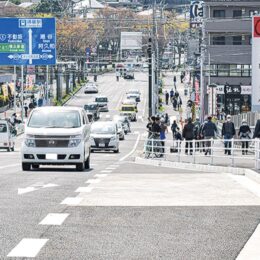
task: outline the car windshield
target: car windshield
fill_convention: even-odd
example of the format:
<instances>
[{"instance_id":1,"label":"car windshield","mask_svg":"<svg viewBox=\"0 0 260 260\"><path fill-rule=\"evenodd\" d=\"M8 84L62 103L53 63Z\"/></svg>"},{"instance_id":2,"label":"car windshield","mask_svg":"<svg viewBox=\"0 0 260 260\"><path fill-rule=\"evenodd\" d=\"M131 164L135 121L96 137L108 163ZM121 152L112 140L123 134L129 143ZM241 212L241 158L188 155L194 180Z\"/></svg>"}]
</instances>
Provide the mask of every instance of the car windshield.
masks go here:
<instances>
[{"instance_id":1,"label":"car windshield","mask_svg":"<svg viewBox=\"0 0 260 260\"><path fill-rule=\"evenodd\" d=\"M48 111L42 111L44 110L36 111L38 110L34 111L29 121L28 126L34 128L77 128L81 126L80 114L76 111L59 111L51 113Z\"/></svg>"},{"instance_id":2,"label":"car windshield","mask_svg":"<svg viewBox=\"0 0 260 260\"><path fill-rule=\"evenodd\" d=\"M7 125L3 123L0 123L0 133L6 133L7 131Z\"/></svg>"},{"instance_id":3,"label":"car windshield","mask_svg":"<svg viewBox=\"0 0 260 260\"><path fill-rule=\"evenodd\" d=\"M135 110L135 108L133 107L122 107L122 111L130 111L130 112Z\"/></svg>"},{"instance_id":4,"label":"car windshield","mask_svg":"<svg viewBox=\"0 0 260 260\"><path fill-rule=\"evenodd\" d=\"M92 104L90 105L85 105L84 108L86 110L96 110L97 106L96 104Z\"/></svg>"},{"instance_id":5,"label":"car windshield","mask_svg":"<svg viewBox=\"0 0 260 260\"><path fill-rule=\"evenodd\" d=\"M114 125L110 124L93 124L91 127L91 133L94 134L114 134L116 130Z\"/></svg>"},{"instance_id":6,"label":"car windshield","mask_svg":"<svg viewBox=\"0 0 260 260\"><path fill-rule=\"evenodd\" d=\"M108 102L108 99L104 97L105 98L101 97L103 98L96 98L95 101L98 102Z\"/></svg>"}]
</instances>

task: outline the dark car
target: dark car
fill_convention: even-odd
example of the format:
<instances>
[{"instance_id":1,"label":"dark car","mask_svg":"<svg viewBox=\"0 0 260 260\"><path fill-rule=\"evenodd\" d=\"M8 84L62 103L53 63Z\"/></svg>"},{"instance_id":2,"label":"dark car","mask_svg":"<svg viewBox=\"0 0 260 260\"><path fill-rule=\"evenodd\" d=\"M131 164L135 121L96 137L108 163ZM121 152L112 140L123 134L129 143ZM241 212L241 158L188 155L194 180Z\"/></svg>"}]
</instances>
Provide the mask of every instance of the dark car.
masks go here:
<instances>
[{"instance_id":1,"label":"dark car","mask_svg":"<svg viewBox=\"0 0 260 260\"><path fill-rule=\"evenodd\" d=\"M94 102L92 103L91 103L84 105L84 107L85 111L93 114L94 120L98 120L100 117L100 108L98 104L99 103Z\"/></svg>"}]
</instances>

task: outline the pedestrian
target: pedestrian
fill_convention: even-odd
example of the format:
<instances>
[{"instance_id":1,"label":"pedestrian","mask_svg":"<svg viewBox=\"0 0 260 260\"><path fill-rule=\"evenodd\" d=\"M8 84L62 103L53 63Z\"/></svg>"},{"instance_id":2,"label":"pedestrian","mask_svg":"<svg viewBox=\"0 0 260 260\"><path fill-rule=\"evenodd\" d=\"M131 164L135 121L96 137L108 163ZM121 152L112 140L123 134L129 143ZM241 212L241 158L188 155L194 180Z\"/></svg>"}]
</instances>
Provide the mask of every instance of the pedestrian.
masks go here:
<instances>
[{"instance_id":1,"label":"pedestrian","mask_svg":"<svg viewBox=\"0 0 260 260\"><path fill-rule=\"evenodd\" d=\"M159 137L161 131L160 122L160 118L158 117L152 117L152 121L153 121L151 130L153 134L157 137Z\"/></svg>"},{"instance_id":2,"label":"pedestrian","mask_svg":"<svg viewBox=\"0 0 260 260\"><path fill-rule=\"evenodd\" d=\"M168 113L165 113L164 117L165 123L168 127L169 124L170 126L169 117Z\"/></svg>"},{"instance_id":3,"label":"pedestrian","mask_svg":"<svg viewBox=\"0 0 260 260\"><path fill-rule=\"evenodd\" d=\"M183 140L182 137L180 130L179 126L178 128L177 126L176 131L174 137L176 144L178 154L179 153L181 149L181 141Z\"/></svg>"},{"instance_id":4,"label":"pedestrian","mask_svg":"<svg viewBox=\"0 0 260 260\"><path fill-rule=\"evenodd\" d=\"M257 120L257 121L254 132L253 138L255 139L256 138L260 138L260 120Z\"/></svg>"},{"instance_id":5,"label":"pedestrian","mask_svg":"<svg viewBox=\"0 0 260 260\"><path fill-rule=\"evenodd\" d=\"M118 71L116 71L116 80L119 81L120 76L120 72Z\"/></svg>"},{"instance_id":6,"label":"pedestrian","mask_svg":"<svg viewBox=\"0 0 260 260\"><path fill-rule=\"evenodd\" d=\"M185 145L185 154L188 155L189 151L191 156L193 152L193 147L194 131L194 125L191 118L190 119L189 117L188 122L184 127L182 135L186 142Z\"/></svg>"},{"instance_id":7,"label":"pedestrian","mask_svg":"<svg viewBox=\"0 0 260 260\"><path fill-rule=\"evenodd\" d=\"M176 133L176 131L178 127L176 120L174 120L171 126L171 129L173 136L174 137Z\"/></svg>"},{"instance_id":8,"label":"pedestrian","mask_svg":"<svg viewBox=\"0 0 260 260\"><path fill-rule=\"evenodd\" d=\"M226 122L223 123L222 130L222 136L224 137L225 153L226 154L231 155L232 144L231 140L235 135L236 132L235 131L234 123L231 120L231 115L228 115L227 118Z\"/></svg>"},{"instance_id":9,"label":"pedestrian","mask_svg":"<svg viewBox=\"0 0 260 260\"><path fill-rule=\"evenodd\" d=\"M170 96L171 102L174 96L174 90L172 88L170 91Z\"/></svg>"},{"instance_id":10,"label":"pedestrian","mask_svg":"<svg viewBox=\"0 0 260 260\"><path fill-rule=\"evenodd\" d=\"M28 108L29 110L27 103L24 104L25 117L27 118L28 116Z\"/></svg>"},{"instance_id":11,"label":"pedestrian","mask_svg":"<svg viewBox=\"0 0 260 260\"><path fill-rule=\"evenodd\" d=\"M216 125L212 122L212 117L210 116L209 115L208 120L204 125L202 129L202 132L205 140L205 155L210 154L211 156L212 152L212 148L213 144L212 139L215 138L215 134L217 133L217 129Z\"/></svg>"},{"instance_id":12,"label":"pedestrian","mask_svg":"<svg viewBox=\"0 0 260 260\"><path fill-rule=\"evenodd\" d=\"M242 146L242 155L248 154L249 143L251 131L249 125L248 125L246 120L243 120L239 130L238 134L241 140Z\"/></svg>"},{"instance_id":13,"label":"pedestrian","mask_svg":"<svg viewBox=\"0 0 260 260\"><path fill-rule=\"evenodd\" d=\"M182 100L180 96L179 95L178 104L178 109L179 111L182 105Z\"/></svg>"},{"instance_id":14,"label":"pedestrian","mask_svg":"<svg viewBox=\"0 0 260 260\"><path fill-rule=\"evenodd\" d=\"M177 88L176 82L177 84L177 80L175 75L173 79L174 84L175 92Z\"/></svg>"},{"instance_id":15,"label":"pedestrian","mask_svg":"<svg viewBox=\"0 0 260 260\"><path fill-rule=\"evenodd\" d=\"M168 132L167 127L165 123L165 120L163 118L159 121L161 122L160 125L160 137L162 149L162 153L161 158L165 152L165 145L166 133Z\"/></svg>"},{"instance_id":16,"label":"pedestrian","mask_svg":"<svg viewBox=\"0 0 260 260\"><path fill-rule=\"evenodd\" d=\"M175 96L177 100L179 97L179 92L177 91L175 91Z\"/></svg>"},{"instance_id":17,"label":"pedestrian","mask_svg":"<svg viewBox=\"0 0 260 260\"><path fill-rule=\"evenodd\" d=\"M165 96L165 102L167 106L169 102L169 96L170 96L167 90L166 89Z\"/></svg>"},{"instance_id":18,"label":"pedestrian","mask_svg":"<svg viewBox=\"0 0 260 260\"><path fill-rule=\"evenodd\" d=\"M177 99L175 98L173 98L173 108L176 112L177 108Z\"/></svg>"},{"instance_id":19,"label":"pedestrian","mask_svg":"<svg viewBox=\"0 0 260 260\"><path fill-rule=\"evenodd\" d=\"M182 84L185 77L185 72L182 72L180 77L181 81Z\"/></svg>"},{"instance_id":20,"label":"pedestrian","mask_svg":"<svg viewBox=\"0 0 260 260\"><path fill-rule=\"evenodd\" d=\"M196 141L195 145L196 149L196 151L199 151L200 144L199 139L200 141L200 129L201 125L199 119L200 118L196 118L196 121L194 123L194 138Z\"/></svg>"}]
</instances>

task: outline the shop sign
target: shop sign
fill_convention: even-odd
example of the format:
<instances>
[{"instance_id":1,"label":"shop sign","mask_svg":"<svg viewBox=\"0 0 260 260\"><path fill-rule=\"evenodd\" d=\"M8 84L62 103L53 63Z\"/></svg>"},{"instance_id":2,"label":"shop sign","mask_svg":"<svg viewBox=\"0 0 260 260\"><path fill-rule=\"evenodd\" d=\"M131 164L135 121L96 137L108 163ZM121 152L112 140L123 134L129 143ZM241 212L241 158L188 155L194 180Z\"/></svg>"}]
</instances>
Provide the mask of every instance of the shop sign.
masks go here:
<instances>
[{"instance_id":1,"label":"shop sign","mask_svg":"<svg viewBox=\"0 0 260 260\"><path fill-rule=\"evenodd\" d=\"M241 94L241 86L235 86L225 85L224 88L224 93L227 94L232 95Z\"/></svg>"}]
</instances>

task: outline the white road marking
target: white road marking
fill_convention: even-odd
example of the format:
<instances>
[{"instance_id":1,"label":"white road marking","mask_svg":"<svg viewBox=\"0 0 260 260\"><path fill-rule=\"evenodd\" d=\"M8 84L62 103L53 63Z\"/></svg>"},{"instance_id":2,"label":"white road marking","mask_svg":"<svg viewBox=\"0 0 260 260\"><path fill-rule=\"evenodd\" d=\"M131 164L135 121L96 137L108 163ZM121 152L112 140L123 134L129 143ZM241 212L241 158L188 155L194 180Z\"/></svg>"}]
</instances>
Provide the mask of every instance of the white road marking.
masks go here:
<instances>
[{"instance_id":1,"label":"white road marking","mask_svg":"<svg viewBox=\"0 0 260 260\"><path fill-rule=\"evenodd\" d=\"M90 179L86 181L86 183L93 184L98 183L102 180L98 179Z\"/></svg>"},{"instance_id":2,"label":"white road marking","mask_svg":"<svg viewBox=\"0 0 260 260\"><path fill-rule=\"evenodd\" d=\"M96 174L95 176L99 178L103 178L108 176L108 174Z\"/></svg>"},{"instance_id":3,"label":"white road marking","mask_svg":"<svg viewBox=\"0 0 260 260\"><path fill-rule=\"evenodd\" d=\"M43 188L48 188L60 186L56 184L48 183L50 184L43 185Z\"/></svg>"},{"instance_id":4,"label":"white road marking","mask_svg":"<svg viewBox=\"0 0 260 260\"><path fill-rule=\"evenodd\" d=\"M244 176L234 175L230 175L232 179L233 179L240 184L245 188L250 191L257 196L260 197L260 184L257 183Z\"/></svg>"},{"instance_id":5,"label":"white road marking","mask_svg":"<svg viewBox=\"0 0 260 260\"><path fill-rule=\"evenodd\" d=\"M47 243L48 239L39 239L25 238L20 241L20 243L6 256L9 257L36 257L39 252L43 246Z\"/></svg>"},{"instance_id":6,"label":"white road marking","mask_svg":"<svg viewBox=\"0 0 260 260\"><path fill-rule=\"evenodd\" d=\"M80 203L82 200L82 198L78 197L69 197L65 199L59 204L63 204L71 206L75 206L79 204L80 204Z\"/></svg>"},{"instance_id":7,"label":"white road marking","mask_svg":"<svg viewBox=\"0 0 260 260\"><path fill-rule=\"evenodd\" d=\"M33 187L27 187L25 188L18 188L18 195L20 195L24 194L38 190L40 189Z\"/></svg>"},{"instance_id":8,"label":"white road marking","mask_svg":"<svg viewBox=\"0 0 260 260\"><path fill-rule=\"evenodd\" d=\"M107 167L106 170L115 170L117 168L115 167Z\"/></svg>"},{"instance_id":9,"label":"white road marking","mask_svg":"<svg viewBox=\"0 0 260 260\"><path fill-rule=\"evenodd\" d=\"M57 213L50 213L38 224L43 225L61 225L69 215L70 214L64 213L61 214Z\"/></svg>"},{"instance_id":10,"label":"white road marking","mask_svg":"<svg viewBox=\"0 0 260 260\"><path fill-rule=\"evenodd\" d=\"M123 161L133 154L135 151L138 145L140 139L140 135L138 132L138 136L135 144L132 150L126 155L120 159L119 160L119 161Z\"/></svg>"},{"instance_id":11,"label":"white road marking","mask_svg":"<svg viewBox=\"0 0 260 260\"><path fill-rule=\"evenodd\" d=\"M3 169L15 167L19 166L21 164L10 164L12 165L0 166L0 169Z\"/></svg>"},{"instance_id":12,"label":"white road marking","mask_svg":"<svg viewBox=\"0 0 260 260\"><path fill-rule=\"evenodd\" d=\"M93 187L79 187L75 192L81 193L90 192L93 190Z\"/></svg>"},{"instance_id":13,"label":"white road marking","mask_svg":"<svg viewBox=\"0 0 260 260\"><path fill-rule=\"evenodd\" d=\"M103 173L111 173L113 171L111 170L103 170L99 172Z\"/></svg>"},{"instance_id":14,"label":"white road marking","mask_svg":"<svg viewBox=\"0 0 260 260\"><path fill-rule=\"evenodd\" d=\"M106 115L106 118L110 118L112 116L110 115Z\"/></svg>"},{"instance_id":15,"label":"white road marking","mask_svg":"<svg viewBox=\"0 0 260 260\"><path fill-rule=\"evenodd\" d=\"M260 242L260 223L253 234L247 242L244 247L241 251L236 259L237 260L259 260L260 254L260 246L259 248Z\"/></svg>"}]
</instances>

